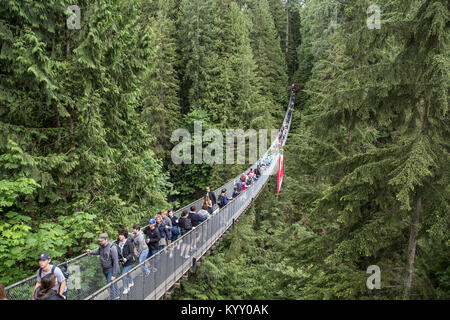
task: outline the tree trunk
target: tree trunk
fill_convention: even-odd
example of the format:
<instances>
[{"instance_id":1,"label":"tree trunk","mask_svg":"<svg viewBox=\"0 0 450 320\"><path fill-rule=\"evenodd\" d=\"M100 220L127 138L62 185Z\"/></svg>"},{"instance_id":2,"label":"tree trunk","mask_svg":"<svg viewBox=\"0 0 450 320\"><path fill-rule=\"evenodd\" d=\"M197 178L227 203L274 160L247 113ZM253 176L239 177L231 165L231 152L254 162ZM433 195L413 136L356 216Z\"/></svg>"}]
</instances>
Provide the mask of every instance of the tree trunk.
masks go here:
<instances>
[{"instance_id":1,"label":"tree trunk","mask_svg":"<svg viewBox=\"0 0 450 320\"><path fill-rule=\"evenodd\" d=\"M285 46L286 46L285 50L286 54L286 67L287 71L289 69L289 65L288 61L289 61L288 57L289 45L289 23L289 0L287 0L286 5L286 40Z\"/></svg>"},{"instance_id":2,"label":"tree trunk","mask_svg":"<svg viewBox=\"0 0 450 320\"><path fill-rule=\"evenodd\" d=\"M66 30L66 42L67 40L66 45L66 59L68 59L70 55L70 43L69 30Z\"/></svg>"},{"instance_id":3,"label":"tree trunk","mask_svg":"<svg viewBox=\"0 0 450 320\"><path fill-rule=\"evenodd\" d=\"M413 219L411 227L408 250L408 264L406 276L405 280L405 284L404 299L409 299L409 298L414 270L414 263L416 250L417 236L420 216L422 211L422 206L421 197L419 196L415 210Z\"/></svg>"}]
</instances>

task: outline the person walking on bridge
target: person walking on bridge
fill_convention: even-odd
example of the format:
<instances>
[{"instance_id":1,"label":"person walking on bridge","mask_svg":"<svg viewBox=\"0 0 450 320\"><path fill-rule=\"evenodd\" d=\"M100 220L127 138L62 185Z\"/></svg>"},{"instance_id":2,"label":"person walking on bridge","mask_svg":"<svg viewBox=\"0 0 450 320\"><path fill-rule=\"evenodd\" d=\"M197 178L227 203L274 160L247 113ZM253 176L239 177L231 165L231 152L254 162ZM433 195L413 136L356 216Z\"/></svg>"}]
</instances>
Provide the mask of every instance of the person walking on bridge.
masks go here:
<instances>
[{"instance_id":1,"label":"person walking on bridge","mask_svg":"<svg viewBox=\"0 0 450 320\"><path fill-rule=\"evenodd\" d=\"M209 210L208 212L208 207L206 203L203 203L202 208L196 213L201 216L202 221L207 220L210 215Z\"/></svg>"},{"instance_id":2,"label":"person walking on bridge","mask_svg":"<svg viewBox=\"0 0 450 320\"><path fill-rule=\"evenodd\" d=\"M211 215L214 210L214 208L217 202L216 196L214 192L211 191L209 186L207 186L206 189L206 194L209 198L211 201L211 207L209 211Z\"/></svg>"},{"instance_id":3,"label":"person walking on bridge","mask_svg":"<svg viewBox=\"0 0 450 320\"><path fill-rule=\"evenodd\" d=\"M126 273L132 269L134 265L135 260L134 245L133 240L128 238L128 231L124 230L120 230L118 236L119 238L116 243L119 249L119 260L122 264L122 275ZM126 295L130 290L130 289L134 284L132 276L129 274L123 278L123 290L124 288L123 294Z\"/></svg>"},{"instance_id":4,"label":"person walking on bridge","mask_svg":"<svg viewBox=\"0 0 450 320\"><path fill-rule=\"evenodd\" d=\"M173 210L170 210L168 213L169 218L171 219L172 225L171 240L172 242L176 240L180 234L179 226L178 225L178 221L179 221L177 216L175 216Z\"/></svg>"},{"instance_id":5,"label":"person walking on bridge","mask_svg":"<svg viewBox=\"0 0 450 320\"><path fill-rule=\"evenodd\" d=\"M41 284L41 280L45 275L50 274L55 274L56 278L57 278L58 282L52 289L64 299L68 298L67 297L67 293L66 280L63 273L60 268L56 266L56 264L51 265L51 256L47 253L42 253L39 257L39 264L40 268L37 271L37 281L35 287L35 291Z\"/></svg>"},{"instance_id":6,"label":"person walking on bridge","mask_svg":"<svg viewBox=\"0 0 450 320\"><path fill-rule=\"evenodd\" d=\"M146 241L149 247L149 256L148 258L156 254L159 250L159 245L162 235L161 235L159 230L156 225L156 221L155 219L151 219L149 220L149 224L143 231L143 232L146 236ZM151 266L153 272L157 272L157 262L155 258L153 258L153 267Z\"/></svg>"},{"instance_id":7,"label":"person walking on bridge","mask_svg":"<svg viewBox=\"0 0 450 320\"><path fill-rule=\"evenodd\" d=\"M240 193L239 191L238 193L238 189L235 185L234 190L234 191L232 195L232 199L234 200Z\"/></svg>"},{"instance_id":8,"label":"person walking on bridge","mask_svg":"<svg viewBox=\"0 0 450 320\"><path fill-rule=\"evenodd\" d=\"M168 215L167 210L162 210L161 213L162 219L165 224L166 231L167 237L167 243L168 245L171 243L173 224L171 219Z\"/></svg>"},{"instance_id":9,"label":"person walking on bridge","mask_svg":"<svg viewBox=\"0 0 450 320\"><path fill-rule=\"evenodd\" d=\"M139 264L146 260L147 257L149 252L149 249L145 240L145 236L141 230L140 229L140 225L136 224L133 227L133 235L134 233L133 239L136 253L137 253ZM147 276L148 276L150 272L146 264L144 263L142 269L146 277Z\"/></svg>"},{"instance_id":10,"label":"person walking on bridge","mask_svg":"<svg viewBox=\"0 0 450 320\"><path fill-rule=\"evenodd\" d=\"M221 194L220 196L219 194L219 200L218 205L219 203L219 208L222 208L228 204L229 200L226 193L227 191L226 189L222 189Z\"/></svg>"},{"instance_id":11,"label":"person walking on bridge","mask_svg":"<svg viewBox=\"0 0 450 320\"><path fill-rule=\"evenodd\" d=\"M119 271L119 256L118 252L117 245L112 242L108 242L108 235L105 233L103 233L98 236L99 247L94 250L87 249L88 254L96 255L100 255L100 263L108 284L115 280L118 275ZM110 296L110 300L119 299L119 289L117 283L114 283L111 288Z\"/></svg>"},{"instance_id":12,"label":"person walking on bridge","mask_svg":"<svg viewBox=\"0 0 450 320\"><path fill-rule=\"evenodd\" d=\"M156 221L156 226L158 229L161 237L160 239L158 251L160 251L164 249L167 245L169 240L170 240L170 233L168 229L168 227L165 220L163 220L162 216L158 214L155 219Z\"/></svg>"},{"instance_id":13,"label":"person walking on bridge","mask_svg":"<svg viewBox=\"0 0 450 320\"><path fill-rule=\"evenodd\" d=\"M161 235L158 228L156 228L156 220L154 219L149 219L149 224L143 231L146 237L146 241L149 248L149 257L157 253L159 249L159 244L161 237Z\"/></svg>"},{"instance_id":14,"label":"person walking on bridge","mask_svg":"<svg viewBox=\"0 0 450 320\"><path fill-rule=\"evenodd\" d=\"M196 212L196 207L191 205L188 217L190 220L193 228L199 225L202 221L202 217ZM212 203L206 199L207 197L206 195L205 198L203 201L202 206L205 205L207 205L209 209L210 207L208 204L208 203ZM210 212L209 210L207 211Z\"/></svg>"},{"instance_id":15,"label":"person walking on bridge","mask_svg":"<svg viewBox=\"0 0 450 320\"><path fill-rule=\"evenodd\" d=\"M57 292L53 290L54 286L58 286L58 281L57 276L53 273L49 273L42 277L42 278L40 282L41 283L39 287L37 288L33 294L33 300L66 300L61 295L57 294Z\"/></svg>"},{"instance_id":16,"label":"person walking on bridge","mask_svg":"<svg viewBox=\"0 0 450 320\"><path fill-rule=\"evenodd\" d=\"M191 220L189 217L189 212L185 209L182 213L178 223L180 231L181 236L182 236L190 231L193 227ZM185 237L182 240L181 252L181 256L186 259L190 257L189 255L190 245L190 240Z\"/></svg>"}]
</instances>

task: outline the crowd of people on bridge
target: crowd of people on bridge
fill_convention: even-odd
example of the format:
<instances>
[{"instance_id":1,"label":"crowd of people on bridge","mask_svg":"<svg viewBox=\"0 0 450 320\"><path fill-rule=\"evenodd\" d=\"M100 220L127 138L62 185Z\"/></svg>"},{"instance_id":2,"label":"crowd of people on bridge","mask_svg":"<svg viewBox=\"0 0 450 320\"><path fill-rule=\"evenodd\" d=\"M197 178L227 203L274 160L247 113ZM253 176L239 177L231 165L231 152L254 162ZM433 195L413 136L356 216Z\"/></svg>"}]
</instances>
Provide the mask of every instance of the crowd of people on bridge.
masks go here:
<instances>
[{"instance_id":1,"label":"crowd of people on bridge","mask_svg":"<svg viewBox=\"0 0 450 320\"><path fill-rule=\"evenodd\" d=\"M125 274L136 265L155 255L180 237L196 227L223 208L251 186L262 175L262 169L270 164L273 158L267 157L268 162L261 159L262 163L257 165L255 169L250 169L247 173L243 173L235 184L232 197L227 197L227 189L222 189L218 198L207 186L199 210L193 205L187 210L183 210L180 217L176 217L173 210L163 210L158 214L148 220L148 225L141 229L139 225L134 225L131 234L124 230L118 232L119 239L110 242L106 233L101 233L98 239L99 247L94 250L87 249L88 254L100 256L100 263L108 284L113 281L121 274ZM197 250L198 236L192 238L192 243L180 243L181 256L186 259L190 258L190 254ZM145 277L157 271L157 261L142 264L142 271ZM123 294L126 295L134 285L132 277L129 273L123 277ZM110 299L119 299L120 293L117 283L113 283L111 286ZM174 255L172 250L169 255Z\"/></svg>"},{"instance_id":2,"label":"crowd of people on bridge","mask_svg":"<svg viewBox=\"0 0 450 320\"><path fill-rule=\"evenodd\" d=\"M268 155L264 159L260 159L256 167L241 175L234 183L234 189L232 197L227 197L227 189L222 189L218 198L207 186L199 210L193 205L187 210L183 210L180 217L176 216L173 210L163 210L158 214L148 220L148 225L142 228L136 223L132 228L131 233L124 229L118 230L117 240L110 240L108 234L102 232L98 238L99 247L93 250L87 248L86 252L91 255L98 255L102 270L108 284L112 282L121 275L128 273L136 264L140 264L166 247L183 235L194 229L211 216L216 214L229 203L254 184L260 177L264 168L270 166L272 159L272 155ZM36 274L36 282L32 298L34 300L67 300L67 277L61 268L52 263L50 255L43 252L39 257L39 268ZM192 244L182 244L181 253L184 259L190 258L190 254L197 250L196 246L198 238L194 236ZM128 274L123 277L123 294L126 295L134 285L132 275ZM142 264L142 271L145 277L158 270L155 261L152 265L146 263ZM119 299L120 291L117 283L112 283L111 288L110 299Z\"/></svg>"},{"instance_id":3,"label":"crowd of people on bridge","mask_svg":"<svg viewBox=\"0 0 450 320\"><path fill-rule=\"evenodd\" d=\"M191 206L189 210L183 210L179 218L175 215L173 210L163 210L158 214L148 220L148 225L142 228L136 223L132 228L132 233L124 229L118 231L118 236L116 240L110 241L108 234L104 233L100 234L98 238L99 247L94 250L87 249L86 252L91 255L98 255L103 273L108 284L114 281L119 275L128 273L135 265L140 264L166 247L216 213L254 184L260 177L265 168L269 167L274 159L271 153L259 159L257 166L242 174L234 183L232 197L228 198L226 189L222 189L218 198L207 186L199 210L195 206ZM42 253L39 257L39 268L36 274L36 282L32 297L33 300L67 300L67 286L66 281L68 274L55 264L51 264L51 256L47 253ZM280 130L278 140L280 145L285 141L292 112L291 108L289 108L287 117ZM183 258L189 258L191 252L197 250L196 246L198 238L194 237L193 244L183 244L181 254ZM123 294L127 294L134 285L132 275L128 274L123 279ZM153 265L142 264L142 271L146 277L157 270L156 260ZM119 299L120 293L117 283L112 283L110 297L112 299Z\"/></svg>"}]
</instances>

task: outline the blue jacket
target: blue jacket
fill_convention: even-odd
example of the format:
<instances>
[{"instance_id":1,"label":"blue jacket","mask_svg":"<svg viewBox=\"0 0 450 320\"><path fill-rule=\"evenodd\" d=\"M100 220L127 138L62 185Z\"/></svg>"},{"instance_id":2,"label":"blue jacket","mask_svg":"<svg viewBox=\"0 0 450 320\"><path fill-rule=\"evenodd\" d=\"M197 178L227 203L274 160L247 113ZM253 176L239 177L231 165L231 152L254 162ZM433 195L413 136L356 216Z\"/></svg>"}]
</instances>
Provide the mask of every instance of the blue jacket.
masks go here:
<instances>
[{"instance_id":1,"label":"blue jacket","mask_svg":"<svg viewBox=\"0 0 450 320\"><path fill-rule=\"evenodd\" d=\"M203 220L201 216L197 213L192 211L189 211L189 213L188 217L191 221L193 227L198 226Z\"/></svg>"},{"instance_id":2,"label":"blue jacket","mask_svg":"<svg viewBox=\"0 0 450 320\"><path fill-rule=\"evenodd\" d=\"M167 223L163 220L160 225L156 224L156 228L158 228L160 233L161 237L163 237L170 240L171 236L170 232L166 227Z\"/></svg>"},{"instance_id":3,"label":"blue jacket","mask_svg":"<svg viewBox=\"0 0 450 320\"><path fill-rule=\"evenodd\" d=\"M226 194L224 195L220 194L222 195L219 195L219 207L222 208L228 203L228 198Z\"/></svg>"},{"instance_id":4,"label":"blue jacket","mask_svg":"<svg viewBox=\"0 0 450 320\"><path fill-rule=\"evenodd\" d=\"M171 217L172 225L173 226L178 226L177 220L178 222L178 217L174 215L172 219Z\"/></svg>"}]
</instances>

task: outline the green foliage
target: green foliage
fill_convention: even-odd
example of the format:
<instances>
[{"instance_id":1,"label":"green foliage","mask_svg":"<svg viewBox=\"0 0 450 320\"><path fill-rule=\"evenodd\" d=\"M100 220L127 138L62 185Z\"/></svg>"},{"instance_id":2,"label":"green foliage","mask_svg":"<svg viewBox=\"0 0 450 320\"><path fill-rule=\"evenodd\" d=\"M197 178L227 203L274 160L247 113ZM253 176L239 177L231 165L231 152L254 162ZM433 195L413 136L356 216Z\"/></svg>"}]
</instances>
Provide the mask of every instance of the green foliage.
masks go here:
<instances>
[{"instance_id":1,"label":"green foliage","mask_svg":"<svg viewBox=\"0 0 450 320\"><path fill-rule=\"evenodd\" d=\"M235 128L270 129L279 125L287 99L289 80L304 88L297 96L297 110L286 150L286 169L282 192L278 200L274 198L275 178L271 179L265 190L213 256L200 266L193 282L186 282L174 298L217 299L398 299L402 298L449 299L449 208L450 180L448 111L449 57L449 12L446 0L379 0L374 3L382 8L382 28L374 31L366 27L368 1L306 0L185 0L175 1L81 0L76 4L82 9L81 30L67 30L66 0L34 1L7 1L0 8L0 197L0 281L7 285L28 275L37 268L36 257L45 250L59 261L75 256L93 244L98 232L108 232L113 238L118 229L144 222L158 211L169 206L168 197L183 205L200 196L207 184L214 189L244 170L247 165L172 164L170 155L173 145L169 140L173 131L185 127L193 137L195 121L201 121L203 130ZM96 260L85 259L84 291L104 285ZM382 269L382 290L368 291L365 285L367 266L375 264Z\"/></svg>"},{"instance_id":2,"label":"green foliage","mask_svg":"<svg viewBox=\"0 0 450 320\"><path fill-rule=\"evenodd\" d=\"M267 100L272 101L271 115L279 119L283 112L283 108L287 100L287 76L286 71L285 58L281 50L280 43L280 39L275 26L273 18L271 14L269 4L267 0L262 0L257 3L251 11L253 26L251 34L251 38L252 46L257 67L257 71L261 81L261 86L262 94Z\"/></svg>"},{"instance_id":3,"label":"green foliage","mask_svg":"<svg viewBox=\"0 0 450 320\"><path fill-rule=\"evenodd\" d=\"M218 298L271 299L280 297L289 299L448 299L449 216L449 159L448 102L449 65L448 8L443 1L377 1L383 9L382 29L373 31L366 27L367 1L309 0L300 10L302 21L302 42L298 50L300 66L297 78L306 89L294 116L294 127L286 147L286 171L280 200L274 202L270 184L221 246L222 250L208 259L204 268L200 267L194 281L186 284L176 297ZM366 289L367 267L375 264L381 268L381 290ZM259 283L264 283L265 291L260 290ZM251 1L252 10L259 5Z\"/></svg>"},{"instance_id":4,"label":"green foliage","mask_svg":"<svg viewBox=\"0 0 450 320\"><path fill-rule=\"evenodd\" d=\"M83 1L76 3L82 9L81 30L67 30L65 10L69 4L65 1L48 1L42 4L35 1L7 2L0 10L0 70L0 199L2 214L0 224L5 235L2 239L2 258L7 257L8 268L0 268L1 281L7 284L28 275L35 265L37 255L45 250L61 260L78 255L103 230L115 235L118 228L124 225L128 227L167 205L166 196L171 186L151 148L153 138L140 114L143 97L143 81L154 65L150 62L155 54L151 26L142 22L145 18L143 10L146 1L100 0L95 2Z\"/></svg>"},{"instance_id":5,"label":"green foliage","mask_svg":"<svg viewBox=\"0 0 450 320\"><path fill-rule=\"evenodd\" d=\"M39 186L35 180L28 176L30 172L29 168L31 165L27 159L22 149L13 141L9 140L5 150L1 150L0 161L0 214L6 208L13 206L14 203L19 197L32 194Z\"/></svg>"}]
</instances>

